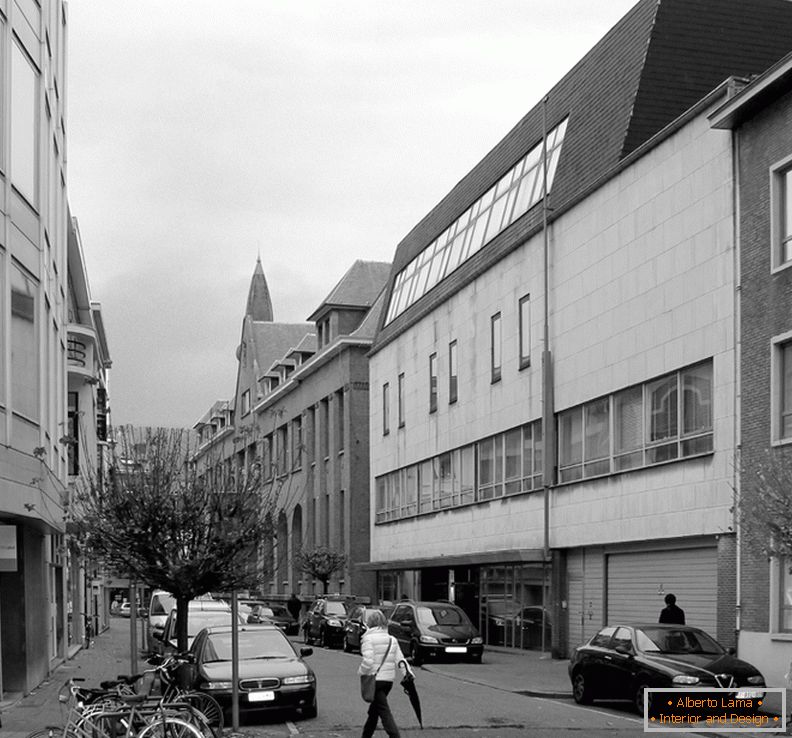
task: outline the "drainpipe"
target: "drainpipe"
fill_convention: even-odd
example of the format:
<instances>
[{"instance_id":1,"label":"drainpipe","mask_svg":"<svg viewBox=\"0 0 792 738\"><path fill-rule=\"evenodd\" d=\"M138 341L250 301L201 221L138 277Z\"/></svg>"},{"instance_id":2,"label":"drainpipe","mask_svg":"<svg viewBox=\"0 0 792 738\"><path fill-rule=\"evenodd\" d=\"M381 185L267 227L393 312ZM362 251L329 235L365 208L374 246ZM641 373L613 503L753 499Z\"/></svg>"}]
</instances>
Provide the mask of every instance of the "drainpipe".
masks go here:
<instances>
[{"instance_id":1,"label":"drainpipe","mask_svg":"<svg viewBox=\"0 0 792 738\"><path fill-rule=\"evenodd\" d=\"M550 559L550 489L554 482L555 451L553 377L552 356L550 348L549 319L549 252L547 166L547 111L548 95L543 100L542 116L543 138L543 205L542 209L543 245L543 277L544 283L543 306L542 396L542 420L544 455L543 476L544 535L543 550L543 579L542 652L546 652L546 620L548 591L547 580L548 563Z\"/></svg>"},{"instance_id":2,"label":"drainpipe","mask_svg":"<svg viewBox=\"0 0 792 738\"><path fill-rule=\"evenodd\" d=\"M742 402L740 357L741 353L741 265L740 210L740 195L739 191L740 177L739 161L740 149L739 130L732 130L732 172L733 184L732 188L733 206L733 269L735 285L733 318L734 346L733 352L735 389L734 406L734 421L733 484L734 496L733 525L735 530L736 562L736 603L735 634L738 644L741 627L741 533L739 517L739 505L741 490L741 427L740 423Z\"/></svg>"}]
</instances>

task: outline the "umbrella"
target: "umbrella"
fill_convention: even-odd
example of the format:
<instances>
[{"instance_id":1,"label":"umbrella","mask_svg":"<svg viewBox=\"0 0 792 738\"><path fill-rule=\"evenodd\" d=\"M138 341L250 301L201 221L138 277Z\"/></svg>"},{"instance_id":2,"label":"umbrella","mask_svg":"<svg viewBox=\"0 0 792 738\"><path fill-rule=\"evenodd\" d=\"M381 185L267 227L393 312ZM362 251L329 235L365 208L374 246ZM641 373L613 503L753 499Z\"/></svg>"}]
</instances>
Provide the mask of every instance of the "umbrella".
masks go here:
<instances>
[{"instance_id":1,"label":"umbrella","mask_svg":"<svg viewBox=\"0 0 792 738\"><path fill-rule=\"evenodd\" d=\"M401 685L408 697L421 727L423 729L421 703L415 685L415 678L413 674L408 671L402 680Z\"/></svg>"}]
</instances>

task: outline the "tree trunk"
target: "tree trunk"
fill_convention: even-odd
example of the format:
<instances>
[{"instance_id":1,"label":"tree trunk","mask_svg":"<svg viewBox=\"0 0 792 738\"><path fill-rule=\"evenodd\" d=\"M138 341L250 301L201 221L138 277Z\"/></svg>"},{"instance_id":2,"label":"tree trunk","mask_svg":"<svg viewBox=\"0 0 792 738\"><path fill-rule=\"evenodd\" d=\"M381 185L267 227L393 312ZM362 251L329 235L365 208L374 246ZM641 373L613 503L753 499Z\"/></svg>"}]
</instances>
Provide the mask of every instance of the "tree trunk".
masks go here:
<instances>
[{"instance_id":1,"label":"tree trunk","mask_svg":"<svg viewBox=\"0 0 792 738\"><path fill-rule=\"evenodd\" d=\"M177 651L182 654L188 650L188 619L189 599L185 597L177 597L177 622L176 626L177 644Z\"/></svg>"}]
</instances>

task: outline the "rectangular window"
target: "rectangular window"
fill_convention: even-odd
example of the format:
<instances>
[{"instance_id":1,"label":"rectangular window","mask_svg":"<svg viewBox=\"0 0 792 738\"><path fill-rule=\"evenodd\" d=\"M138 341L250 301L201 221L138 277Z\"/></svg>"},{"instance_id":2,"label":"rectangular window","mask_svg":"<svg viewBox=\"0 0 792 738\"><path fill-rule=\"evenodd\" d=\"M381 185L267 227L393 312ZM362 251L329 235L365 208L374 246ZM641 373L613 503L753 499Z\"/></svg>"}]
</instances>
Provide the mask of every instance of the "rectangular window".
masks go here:
<instances>
[{"instance_id":1,"label":"rectangular window","mask_svg":"<svg viewBox=\"0 0 792 738\"><path fill-rule=\"evenodd\" d=\"M383 435L389 434L390 427L389 414L390 401L389 398L389 383L385 382L382 387L382 406L383 428Z\"/></svg>"},{"instance_id":2,"label":"rectangular window","mask_svg":"<svg viewBox=\"0 0 792 738\"><path fill-rule=\"evenodd\" d=\"M782 267L792 261L792 167L788 156L784 161L778 164L771 170L772 234L772 264L774 268Z\"/></svg>"},{"instance_id":3,"label":"rectangular window","mask_svg":"<svg viewBox=\"0 0 792 738\"><path fill-rule=\"evenodd\" d=\"M438 399L437 384L438 379L437 372L437 353L432 353L429 358L429 412L432 413L436 411Z\"/></svg>"},{"instance_id":4,"label":"rectangular window","mask_svg":"<svg viewBox=\"0 0 792 738\"><path fill-rule=\"evenodd\" d=\"M320 456L324 459L329 456L329 399L325 398L320 401L319 434L320 432Z\"/></svg>"},{"instance_id":5,"label":"rectangular window","mask_svg":"<svg viewBox=\"0 0 792 738\"><path fill-rule=\"evenodd\" d=\"M516 428L504 434L505 488L505 495L520 493L522 486L521 482L522 476L522 428Z\"/></svg>"},{"instance_id":6,"label":"rectangular window","mask_svg":"<svg viewBox=\"0 0 792 738\"><path fill-rule=\"evenodd\" d=\"M402 509L402 514L406 516L416 515L417 511L418 489L418 465L413 465L404 470Z\"/></svg>"},{"instance_id":7,"label":"rectangular window","mask_svg":"<svg viewBox=\"0 0 792 738\"><path fill-rule=\"evenodd\" d=\"M292 422L292 450L291 454L292 464L292 468L296 470L302 468L302 452L303 448L302 427L302 416L297 416Z\"/></svg>"},{"instance_id":8,"label":"rectangular window","mask_svg":"<svg viewBox=\"0 0 792 738\"><path fill-rule=\"evenodd\" d=\"M452 456L450 452L445 453L434 459L435 470L435 476L437 483L434 508L440 509L452 506L453 489Z\"/></svg>"},{"instance_id":9,"label":"rectangular window","mask_svg":"<svg viewBox=\"0 0 792 738\"><path fill-rule=\"evenodd\" d=\"M625 470L643 465L644 436L643 431L643 386L638 386L623 391L614 395L614 467L616 471Z\"/></svg>"},{"instance_id":10,"label":"rectangular window","mask_svg":"<svg viewBox=\"0 0 792 738\"><path fill-rule=\"evenodd\" d=\"M773 355L773 372L775 376L773 391L775 397L773 413L773 439L779 441L792 439L792 340L784 340L775 343Z\"/></svg>"},{"instance_id":11,"label":"rectangular window","mask_svg":"<svg viewBox=\"0 0 792 738\"><path fill-rule=\"evenodd\" d=\"M449 404L452 404L456 402L458 398L458 385L457 362L457 342L456 340L449 343Z\"/></svg>"},{"instance_id":12,"label":"rectangular window","mask_svg":"<svg viewBox=\"0 0 792 738\"><path fill-rule=\"evenodd\" d=\"M792 632L792 561L788 558L781 558L779 566L780 594L779 630L783 632Z\"/></svg>"},{"instance_id":13,"label":"rectangular window","mask_svg":"<svg viewBox=\"0 0 792 738\"><path fill-rule=\"evenodd\" d=\"M336 442L339 453L345 450L345 400L343 389L336 392L335 397L336 402L335 409L336 423L337 433Z\"/></svg>"},{"instance_id":14,"label":"rectangular window","mask_svg":"<svg viewBox=\"0 0 792 738\"><path fill-rule=\"evenodd\" d=\"M677 457L677 449L676 440L678 433L678 382L677 375L673 374L660 379L647 385L648 436L647 461L653 463L672 459Z\"/></svg>"},{"instance_id":15,"label":"rectangular window","mask_svg":"<svg viewBox=\"0 0 792 738\"><path fill-rule=\"evenodd\" d=\"M501 332L501 314L497 313L491 317L490 356L491 354L491 382L495 383L501 380L502 353Z\"/></svg>"},{"instance_id":16,"label":"rectangular window","mask_svg":"<svg viewBox=\"0 0 792 738\"><path fill-rule=\"evenodd\" d=\"M262 455L263 463L263 469L264 479L267 480L271 479L274 475L273 442L273 434L270 434L264 438L263 443Z\"/></svg>"},{"instance_id":17,"label":"rectangular window","mask_svg":"<svg viewBox=\"0 0 792 738\"><path fill-rule=\"evenodd\" d=\"M560 413L558 420L559 466L559 478L561 482L565 482L580 479L582 475L583 443L582 426L582 406Z\"/></svg>"},{"instance_id":18,"label":"rectangular window","mask_svg":"<svg viewBox=\"0 0 792 738\"><path fill-rule=\"evenodd\" d=\"M242 417L250 413L250 390L248 389L243 392L241 399L241 409Z\"/></svg>"},{"instance_id":19,"label":"rectangular window","mask_svg":"<svg viewBox=\"0 0 792 738\"><path fill-rule=\"evenodd\" d=\"M434 483L434 466L432 460L421 462L419 469L419 512L426 512L432 510L432 502Z\"/></svg>"},{"instance_id":20,"label":"rectangular window","mask_svg":"<svg viewBox=\"0 0 792 738\"><path fill-rule=\"evenodd\" d=\"M288 426L284 424L284 425L277 429L276 439L277 451L277 474L280 475L287 473L289 469L288 464Z\"/></svg>"},{"instance_id":21,"label":"rectangular window","mask_svg":"<svg viewBox=\"0 0 792 738\"><path fill-rule=\"evenodd\" d=\"M11 178L15 187L34 207L38 205L37 191L38 151L38 72L19 43L13 43L11 66L12 75L11 90Z\"/></svg>"},{"instance_id":22,"label":"rectangular window","mask_svg":"<svg viewBox=\"0 0 792 738\"><path fill-rule=\"evenodd\" d=\"M399 373L397 380L397 404L398 426L399 428L403 428L405 424L404 385L404 373Z\"/></svg>"},{"instance_id":23,"label":"rectangular window","mask_svg":"<svg viewBox=\"0 0 792 738\"><path fill-rule=\"evenodd\" d=\"M39 360L40 342L38 337L39 329L36 298L37 294L37 283L20 268L13 265L10 270L11 286L11 320L10 324L11 342L11 384L13 407L14 411L34 421L39 419ZM85 367L86 358L86 345L74 339L69 339L69 364Z\"/></svg>"},{"instance_id":24,"label":"rectangular window","mask_svg":"<svg viewBox=\"0 0 792 738\"><path fill-rule=\"evenodd\" d=\"M519 368L523 369L530 366L531 336L530 313L530 295L526 295L519 299Z\"/></svg>"},{"instance_id":25,"label":"rectangular window","mask_svg":"<svg viewBox=\"0 0 792 738\"><path fill-rule=\"evenodd\" d=\"M78 396L78 392L68 392L68 430L67 457L68 471L69 475L74 476L79 475L79 450L81 439L79 433L79 417Z\"/></svg>"},{"instance_id":26,"label":"rectangular window","mask_svg":"<svg viewBox=\"0 0 792 738\"><path fill-rule=\"evenodd\" d=\"M306 458L306 463L311 464L315 462L315 448L316 418L317 414L315 405L308 409L307 416L307 425L305 442Z\"/></svg>"}]
</instances>

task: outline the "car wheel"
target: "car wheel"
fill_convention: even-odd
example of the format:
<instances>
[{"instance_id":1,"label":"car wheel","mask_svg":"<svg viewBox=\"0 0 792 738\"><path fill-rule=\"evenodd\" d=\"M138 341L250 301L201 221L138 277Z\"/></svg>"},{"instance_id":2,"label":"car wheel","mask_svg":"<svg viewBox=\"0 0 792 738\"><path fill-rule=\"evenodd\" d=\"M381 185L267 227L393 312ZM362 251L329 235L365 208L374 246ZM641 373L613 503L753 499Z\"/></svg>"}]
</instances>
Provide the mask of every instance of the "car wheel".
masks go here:
<instances>
[{"instance_id":1,"label":"car wheel","mask_svg":"<svg viewBox=\"0 0 792 738\"><path fill-rule=\"evenodd\" d=\"M424 660L422 651L417 641L411 641L410 652L411 659L414 666L421 666Z\"/></svg>"},{"instance_id":2,"label":"car wheel","mask_svg":"<svg viewBox=\"0 0 792 738\"><path fill-rule=\"evenodd\" d=\"M348 640L347 634L345 633L343 637L343 650L344 652L349 653L353 650Z\"/></svg>"},{"instance_id":3,"label":"car wheel","mask_svg":"<svg viewBox=\"0 0 792 738\"><path fill-rule=\"evenodd\" d=\"M579 671L575 673L573 680L573 697L576 703L581 704L590 704L592 700L591 690L585 679L583 672Z\"/></svg>"},{"instance_id":4,"label":"car wheel","mask_svg":"<svg viewBox=\"0 0 792 738\"><path fill-rule=\"evenodd\" d=\"M636 689L633 701L635 710L642 716L644 713L644 690L649 687L646 683L640 682ZM652 693L647 693L647 708L651 710L652 702Z\"/></svg>"}]
</instances>

